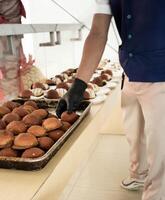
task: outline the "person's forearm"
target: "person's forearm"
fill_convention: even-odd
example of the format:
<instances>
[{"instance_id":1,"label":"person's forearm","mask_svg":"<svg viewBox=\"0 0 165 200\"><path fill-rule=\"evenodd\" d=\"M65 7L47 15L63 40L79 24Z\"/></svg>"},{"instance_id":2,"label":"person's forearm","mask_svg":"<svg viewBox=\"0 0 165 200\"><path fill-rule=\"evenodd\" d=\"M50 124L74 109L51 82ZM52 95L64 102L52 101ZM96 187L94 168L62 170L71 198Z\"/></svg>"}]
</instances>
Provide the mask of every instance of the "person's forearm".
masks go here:
<instances>
[{"instance_id":1,"label":"person's forearm","mask_svg":"<svg viewBox=\"0 0 165 200\"><path fill-rule=\"evenodd\" d=\"M78 78L88 83L90 79L98 65L102 56L106 44L107 38L102 36L98 34L89 34L85 42L84 46L82 59L77 73L77 78Z\"/></svg>"}]
</instances>

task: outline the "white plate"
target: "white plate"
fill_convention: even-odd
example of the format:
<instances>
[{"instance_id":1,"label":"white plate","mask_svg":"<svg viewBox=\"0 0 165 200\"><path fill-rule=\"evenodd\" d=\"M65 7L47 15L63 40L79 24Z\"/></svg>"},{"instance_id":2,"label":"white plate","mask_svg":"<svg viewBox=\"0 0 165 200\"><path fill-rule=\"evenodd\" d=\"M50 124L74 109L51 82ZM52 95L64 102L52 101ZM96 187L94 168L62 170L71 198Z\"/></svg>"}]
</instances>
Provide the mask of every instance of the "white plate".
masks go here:
<instances>
[{"instance_id":1,"label":"white plate","mask_svg":"<svg viewBox=\"0 0 165 200\"><path fill-rule=\"evenodd\" d=\"M111 89L114 89L117 85L117 83L116 82L112 82L112 81L108 83L107 84L106 86Z\"/></svg>"},{"instance_id":2,"label":"white plate","mask_svg":"<svg viewBox=\"0 0 165 200\"><path fill-rule=\"evenodd\" d=\"M45 96L44 95L44 99L49 102L53 101L58 102L60 98L58 99L50 99Z\"/></svg>"},{"instance_id":3,"label":"white plate","mask_svg":"<svg viewBox=\"0 0 165 200\"><path fill-rule=\"evenodd\" d=\"M36 100L44 98L44 95L39 96L38 97L36 96L32 96L31 95L30 100Z\"/></svg>"},{"instance_id":4,"label":"white plate","mask_svg":"<svg viewBox=\"0 0 165 200\"><path fill-rule=\"evenodd\" d=\"M118 83L122 80L119 78L112 78L111 82L116 83Z\"/></svg>"},{"instance_id":5,"label":"white plate","mask_svg":"<svg viewBox=\"0 0 165 200\"><path fill-rule=\"evenodd\" d=\"M121 73L115 72L117 73L113 73L113 77L115 78L119 78L122 77L122 73Z\"/></svg>"},{"instance_id":6,"label":"white plate","mask_svg":"<svg viewBox=\"0 0 165 200\"><path fill-rule=\"evenodd\" d=\"M98 104L101 103L105 101L107 97L108 96L104 95L100 96L102 95L98 96L94 99L90 101L94 104Z\"/></svg>"},{"instance_id":7,"label":"white plate","mask_svg":"<svg viewBox=\"0 0 165 200\"><path fill-rule=\"evenodd\" d=\"M103 87L105 88L101 88L96 94L98 96L106 95L109 94L110 90L108 87Z\"/></svg>"},{"instance_id":8,"label":"white plate","mask_svg":"<svg viewBox=\"0 0 165 200\"><path fill-rule=\"evenodd\" d=\"M54 84L53 86L49 86L49 90L54 89L56 89L56 86Z\"/></svg>"}]
</instances>

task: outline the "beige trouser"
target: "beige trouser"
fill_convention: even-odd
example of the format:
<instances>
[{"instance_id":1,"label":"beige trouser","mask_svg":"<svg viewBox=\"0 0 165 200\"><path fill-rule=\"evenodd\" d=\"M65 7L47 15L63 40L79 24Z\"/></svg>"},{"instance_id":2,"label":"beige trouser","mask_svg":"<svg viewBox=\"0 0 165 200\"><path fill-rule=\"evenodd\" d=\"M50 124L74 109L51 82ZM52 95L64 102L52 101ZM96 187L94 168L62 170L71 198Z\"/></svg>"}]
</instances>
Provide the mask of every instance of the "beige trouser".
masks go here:
<instances>
[{"instance_id":1,"label":"beige trouser","mask_svg":"<svg viewBox=\"0 0 165 200\"><path fill-rule=\"evenodd\" d=\"M125 131L127 139L130 145L130 176L136 178L141 179L145 179L145 183L142 200L165 200L165 139L165 82L151 83L133 82L129 82L126 77L122 94L122 105L124 121Z\"/></svg>"}]
</instances>

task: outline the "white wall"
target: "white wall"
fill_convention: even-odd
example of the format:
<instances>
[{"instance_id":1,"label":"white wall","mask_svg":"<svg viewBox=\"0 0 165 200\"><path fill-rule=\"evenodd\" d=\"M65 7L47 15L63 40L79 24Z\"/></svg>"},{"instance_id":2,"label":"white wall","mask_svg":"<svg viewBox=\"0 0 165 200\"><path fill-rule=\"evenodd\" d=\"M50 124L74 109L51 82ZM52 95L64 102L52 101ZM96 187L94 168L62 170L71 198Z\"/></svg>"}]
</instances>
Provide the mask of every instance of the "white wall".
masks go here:
<instances>
[{"instance_id":1,"label":"white wall","mask_svg":"<svg viewBox=\"0 0 165 200\"><path fill-rule=\"evenodd\" d=\"M71 42L69 38L76 37L77 33L75 32L71 32L67 31L62 33L62 45L53 47L39 47L39 43L47 42L49 38L48 39L48 34L33 34L33 36L29 34L25 36L24 43L25 54L32 53L36 59L36 65L40 67L43 72L49 77L60 72L69 67L74 67L78 66L80 61L83 47L84 41L88 33L88 31L84 29L83 32L83 40L81 41ZM26 0L22 0L25 6L27 11L27 19L22 22L25 23L77 23L77 21L70 16L61 9L50 0L32 0L28 1ZM70 1L62 0L56 0L57 4L58 3L67 10L74 16L89 27L90 27L95 7L95 3L94 0L88 1L90 0L82 0L84 1L76 0L68 0ZM114 61L118 60L118 54L108 47L106 47L103 58L108 58ZM113 48L118 49L117 41L111 26L109 33L109 39L108 43L110 43Z\"/></svg>"}]
</instances>

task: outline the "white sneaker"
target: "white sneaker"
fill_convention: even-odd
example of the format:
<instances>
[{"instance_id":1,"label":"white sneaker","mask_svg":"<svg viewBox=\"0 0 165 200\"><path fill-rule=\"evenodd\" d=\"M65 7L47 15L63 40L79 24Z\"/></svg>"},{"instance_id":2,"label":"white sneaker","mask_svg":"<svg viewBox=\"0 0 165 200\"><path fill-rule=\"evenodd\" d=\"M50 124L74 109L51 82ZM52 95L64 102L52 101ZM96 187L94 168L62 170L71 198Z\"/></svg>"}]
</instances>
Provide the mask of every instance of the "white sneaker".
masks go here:
<instances>
[{"instance_id":1,"label":"white sneaker","mask_svg":"<svg viewBox=\"0 0 165 200\"><path fill-rule=\"evenodd\" d=\"M121 187L128 190L139 190L143 188L144 186L144 180L140 180L133 178L128 178L124 179L121 183Z\"/></svg>"}]
</instances>

